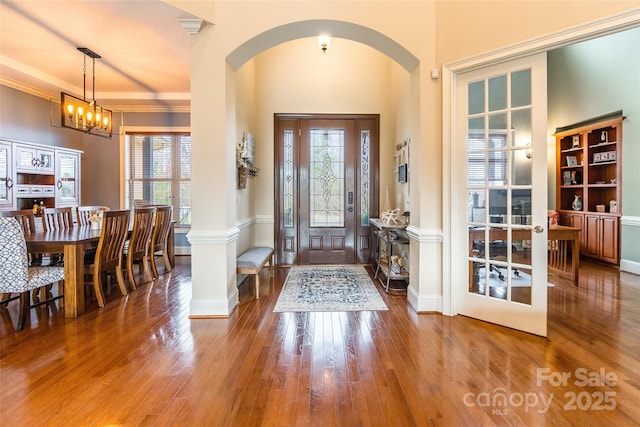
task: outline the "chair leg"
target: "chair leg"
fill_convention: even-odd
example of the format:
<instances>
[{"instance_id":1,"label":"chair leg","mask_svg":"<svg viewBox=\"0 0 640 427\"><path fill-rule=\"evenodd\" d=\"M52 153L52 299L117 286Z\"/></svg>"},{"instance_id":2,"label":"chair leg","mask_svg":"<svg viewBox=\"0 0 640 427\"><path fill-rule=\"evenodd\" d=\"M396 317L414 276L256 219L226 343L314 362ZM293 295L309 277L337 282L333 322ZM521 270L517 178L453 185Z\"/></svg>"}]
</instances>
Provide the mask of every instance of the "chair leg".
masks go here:
<instances>
[{"instance_id":1,"label":"chair leg","mask_svg":"<svg viewBox=\"0 0 640 427\"><path fill-rule=\"evenodd\" d=\"M153 278L158 280L159 276L157 269L157 266L155 260L155 253L153 253L150 255L150 259L151 269L153 274Z\"/></svg>"},{"instance_id":2,"label":"chair leg","mask_svg":"<svg viewBox=\"0 0 640 427\"><path fill-rule=\"evenodd\" d=\"M122 295L124 296L128 295L128 291L124 282L124 278L122 272L122 266L120 262L116 267L116 272L115 270L116 275L116 279Z\"/></svg>"},{"instance_id":3,"label":"chair leg","mask_svg":"<svg viewBox=\"0 0 640 427\"><path fill-rule=\"evenodd\" d=\"M20 294L20 305L18 322L17 326L16 331L21 331L24 327L26 320L27 315L29 311L30 293L29 291L25 291Z\"/></svg>"},{"instance_id":4,"label":"chair leg","mask_svg":"<svg viewBox=\"0 0 640 427\"><path fill-rule=\"evenodd\" d=\"M105 301L102 289L101 277L101 273L96 273L98 274L94 274L93 281L94 287L94 291L99 307L104 308L105 304Z\"/></svg>"},{"instance_id":5,"label":"chair leg","mask_svg":"<svg viewBox=\"0 0 640 427\"><path fill-rule=\"evenodd\" d=\"M168 272L169 272L173 269L172 268L168 254L167 250L166 249L162 251L163 262L165 267L165 273Z\"/></svg>"},{"instance_id":6,"label":"chair leg","mask_svg":"<svg viewBox=\"0 0 640 427\"><path fill-rule=\"evenodd\" d=\"M133 260L128 257L126 263L126 268L128 280L130 284L132 291L138 290L136 285L133 268Z\"/></svg>"}]
</instances>

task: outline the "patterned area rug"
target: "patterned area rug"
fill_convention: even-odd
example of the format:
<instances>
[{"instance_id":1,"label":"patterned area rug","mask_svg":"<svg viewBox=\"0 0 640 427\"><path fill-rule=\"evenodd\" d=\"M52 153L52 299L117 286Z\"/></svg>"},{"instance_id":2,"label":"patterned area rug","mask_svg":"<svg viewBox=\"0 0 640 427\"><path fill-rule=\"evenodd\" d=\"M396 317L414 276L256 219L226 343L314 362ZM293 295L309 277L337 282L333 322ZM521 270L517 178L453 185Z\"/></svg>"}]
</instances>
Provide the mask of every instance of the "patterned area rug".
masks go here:
<instances>
[{"instance_id":1,"label":"patterned area rug","mask_svg":"<svg viewBox=\"0 0 640 427\"><path fill-rule=\"evenodd\" d=\"M388 310L371 279L363 266L294 266L290 270L273 312L304 312L311 311L316 312L325 311L359 311Z\"/></svg>"}]
</instances>

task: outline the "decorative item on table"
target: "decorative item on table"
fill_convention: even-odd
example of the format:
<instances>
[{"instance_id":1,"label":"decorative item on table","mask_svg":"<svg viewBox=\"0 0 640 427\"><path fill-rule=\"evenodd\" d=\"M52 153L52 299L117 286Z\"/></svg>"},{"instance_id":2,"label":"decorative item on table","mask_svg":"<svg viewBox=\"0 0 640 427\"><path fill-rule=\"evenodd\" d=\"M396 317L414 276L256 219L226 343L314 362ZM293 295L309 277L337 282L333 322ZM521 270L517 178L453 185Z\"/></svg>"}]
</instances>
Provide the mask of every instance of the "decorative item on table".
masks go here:
<instances>
[{"instance_id":1,"label":"decorative item on table","mask_svg":"<svg viewBox=\"0 0 640 427\"><path fill-rule=\"evenodd\" d=\"M612 213L617 213L618 209L617 206L617 202L616 200L612 200L609 202L610 208L609 212Z\"/></svg>"},{"instance_id":2,"label":"decorative item on table","mask_svg":"<svg viewBox=\"0 0 640 427\"><path fill-rule=\"evenodd\" d=\"M102 225L102 220L105 212L110 210L111 209L105 206L100 206L96 211L92 211L90 216L88 219L91 225L92 230L93 229L101 229Z\"/></svg>"},{"instance_id":3,"label":"decorative item on table","mask_svg":"<svg viewBox=\"0 0 640 427\"><path fill-rule=\"evenodd\" d=\"M407 227L410 223L410 211L406 211L402 213L404 225L407 225Z\"/></svg>"},{"instance_id":4,"label":"decorative item on table","mask_svg":"<svg viewBox=\"0 0 640 427\"><path fill-rule=\"evenodd\" d=\"M390 268L392 273L396 274L400 273L405 264L405 260L401 257L397 255L393 255L392 257L391 255L391 264Z\"/></svg>"},{"instance_id":5,"label":"decorative item on table","mask_svg":"<svg viewBox=\"0 0 640 427\"><path fill-rule=\"evenodd\" d=\"M583 204L582 200L581 199L581 195L577 194L575 196L574 194L574 199L572 203L572 209L576 211L578 211L582 210Z\"/></svg>"},{"instance_id":6,"label":"decorative item on table","mask_svg":"<svg viewBox=\"0 0 640 427\"><path fill-rule=\"evenodd\" d=\"M36 215L41 215L43 212L46 206L45 207L44 201L40 201L39 204L37 200L35 202L34 200L33 210L33 214Z\"/></svg>"},{"instance_id":7,"label":"decorative item on table","mask_svg":"<svg viewBox=\"0 0 640 427\"><path fill-rule=\"evenodd\" d=\"M605 205L603 204L600 204L596 205L596 212L605 212Z\"/></svg>"},{"instance_id":8,"label":"decorative item on table","mask_svg":"<svg viewBox=\"0 0 640 427\"><path fill-rule=\"evenodd\" d=\"M399 212L399 208L391 210L390 205L390 201L389 197L388 186L386 188L386 199L385 210L380 214L380 218L384 225L397 224L397 216Z\"/></svg>"},{"instance_id":9,"label":"decorative item on table","mask_svg":"<svg viewBox=\"0 0 640 427\"><path fill-rule=\"evenodd\" d=\"M559 221L559 213L555 211L548 211L548 215L547 213L548 219L548 226L554 225L558 225Z\"/></svg>"}]
</instances>

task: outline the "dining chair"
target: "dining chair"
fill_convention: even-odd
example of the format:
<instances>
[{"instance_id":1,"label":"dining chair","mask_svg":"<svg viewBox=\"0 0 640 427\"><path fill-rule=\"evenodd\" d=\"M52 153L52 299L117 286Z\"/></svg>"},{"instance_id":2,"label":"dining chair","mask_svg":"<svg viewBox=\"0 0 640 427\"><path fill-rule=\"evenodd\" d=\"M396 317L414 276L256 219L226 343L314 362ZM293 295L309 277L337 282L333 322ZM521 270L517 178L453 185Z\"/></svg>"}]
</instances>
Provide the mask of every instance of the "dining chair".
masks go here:
<instances>
[{"instance_id":1,"label":"dining chair","mask_svg":"<svg viewBox=\"0 0 640 427\"><path fill-rule=\"evenodd\" d=\"M130 210L115 210L104 212L102 222L99 240L93 264L87 267L87 272L92 273L92 282L99 307L105 307L105 299L103 291L102 280L106 273L111 271L115 271L116 278L122 295L127 295L128 292L124 282L122 271L122 256L124 244L129 230L130 214Z\"/></svg>"},{"instance_id":2,"label":"dining chair","mask_svg":"<svg viewBox=\"0 0 640 427\"><path fill-rule=\"evenodd\" d=\"M76 222L79 226L90 225L89 218L97 213L100 207L101 206L79 206L75 208Z\"/></svg>"},{"instance_id":3,"label":"dining chair","mask_svg":"<svg viewBox=\"0 0 640 427\"><path fill-rule=\"evenodd\" d=\"M72 214L72 208L68 207L63 208L46 208L43 210L42 219L43 227L44 231L68 229L74 226Z\"/></svg>"},{"instance_id":4,"label":"dining chair","mask_svg":"<svg viewBox=\"0 0 640 427\"><path fill-rule=\"evenodd\" d=\"M11 217L17 220L25 236L36 232L34 215L32 209L27 210L0 211L0 217ZM19 298L19 295L13 296L9 293L4 293L0 295L0 305L5 306L11 301ZM29 254L29 265L32 266L39 264L43 258L37 254Z\"/></svg>"},{"instance_id":5,"label":"dining chair","mask_svg":"<svg viewBox=\"0 0 640 427\"><path fill-rule=\"evenodd\" d=\"M159 278L156 262L156 255L162 256L165 269L164 273L171 271L172 269L168 254L167 241L172 219L172 206L168 205L160 205L156 207L155 222L150 244L149 255L153 275L155 279Z\"/></svg>"},{"instance_id":6,"label":"dining chair","mask_svg":"<svg viewBox=\"0 0 640 427\"><path fill-rule=\"evenodd\" d=\"M130 239L125 244L124 253L126 257L126 266L127 274L130 285L133 290L137 289L134 272L134 264L137 260L140 264L139 271L142 270L144 274L144 278L148 281L152 279L149 266L149 252L151 236L154 224L155 207L146 207L144 208L135 208L133 216L133 227Z\"/></svg>"},{"instance_id":7,"label":"dining chair","mask_svg":"<svg viewBox=\"0 0 640 427\"><path fill-rule=\"evenodd\" d=\"M16 331L24 329L26 318L30 308L42 305L64 297L63 292L55 296L49 294L49 298L30 305L30 292L64 280L64 267L47 267L41 266L29 267L26 243L23 231L17 219L6 217L0 217L0 293L20 293L19 316Z\"/></svg>"}]
</instances>

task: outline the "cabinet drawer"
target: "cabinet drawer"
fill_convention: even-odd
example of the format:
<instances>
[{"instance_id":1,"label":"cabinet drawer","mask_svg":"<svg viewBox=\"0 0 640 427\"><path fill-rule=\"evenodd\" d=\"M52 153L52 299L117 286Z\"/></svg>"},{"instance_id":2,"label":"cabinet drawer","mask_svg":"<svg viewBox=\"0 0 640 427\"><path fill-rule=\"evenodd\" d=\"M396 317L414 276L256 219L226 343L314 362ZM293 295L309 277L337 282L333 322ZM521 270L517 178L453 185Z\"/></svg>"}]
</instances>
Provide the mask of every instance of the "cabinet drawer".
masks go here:
<instances>
[{"instance_id":1,"label":"cabinet drawer","mask_svg":"<svg viewBox=\"0 0 640 427\"><path fill-rule=\"evenodd\" d=\"M22 185L16 185L16 193L17 197L21 198L38 196L43 197L52 197L55 193L55 186L44 186Z\"/></svg>"}]
</instances>

